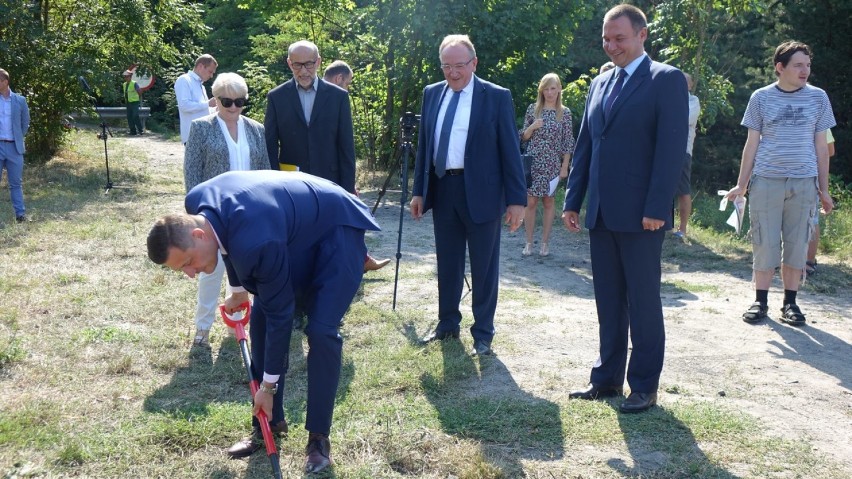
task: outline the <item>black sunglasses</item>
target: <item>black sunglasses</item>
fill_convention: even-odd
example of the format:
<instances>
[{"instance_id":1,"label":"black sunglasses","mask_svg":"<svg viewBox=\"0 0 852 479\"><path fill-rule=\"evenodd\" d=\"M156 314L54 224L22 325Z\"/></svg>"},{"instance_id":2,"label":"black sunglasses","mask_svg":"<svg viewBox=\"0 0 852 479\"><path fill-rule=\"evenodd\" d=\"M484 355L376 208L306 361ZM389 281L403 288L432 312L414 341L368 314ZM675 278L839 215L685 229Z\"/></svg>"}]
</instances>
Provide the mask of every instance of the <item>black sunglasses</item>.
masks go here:
<instances>
[{"instance_id":1,"label":"black sunglasses","mask_svg":"<svg viewBox=\"0 0 852 479\"><path fill-rule=\"evenodd\" d=\"M245 106L247 102L247 98L238 98L234 99L223 97L218 97L219 101L223 107L228 108L235 104L239 109Z\"/></svg>"}]
</instances>

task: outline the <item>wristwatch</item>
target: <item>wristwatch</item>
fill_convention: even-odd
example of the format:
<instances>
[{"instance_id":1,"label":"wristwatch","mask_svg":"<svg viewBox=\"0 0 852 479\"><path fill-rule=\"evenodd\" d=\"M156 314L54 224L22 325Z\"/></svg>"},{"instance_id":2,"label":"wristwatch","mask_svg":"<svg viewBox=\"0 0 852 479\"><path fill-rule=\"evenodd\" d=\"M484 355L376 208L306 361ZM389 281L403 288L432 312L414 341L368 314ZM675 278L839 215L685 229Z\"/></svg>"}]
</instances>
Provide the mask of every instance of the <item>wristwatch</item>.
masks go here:
<instances>
[{"instance_id":1,"label":"wristwatch","mask_svg":"<svg viewBox=\"0 0 852 479\"><path fill-rule=\"evenodd\" d=\"M272 395L276 394L278 389L278 385L277 383L273 385L273 387L266 387L262 381L259 385L259 391Z\"/></svg>"}]
</instances>

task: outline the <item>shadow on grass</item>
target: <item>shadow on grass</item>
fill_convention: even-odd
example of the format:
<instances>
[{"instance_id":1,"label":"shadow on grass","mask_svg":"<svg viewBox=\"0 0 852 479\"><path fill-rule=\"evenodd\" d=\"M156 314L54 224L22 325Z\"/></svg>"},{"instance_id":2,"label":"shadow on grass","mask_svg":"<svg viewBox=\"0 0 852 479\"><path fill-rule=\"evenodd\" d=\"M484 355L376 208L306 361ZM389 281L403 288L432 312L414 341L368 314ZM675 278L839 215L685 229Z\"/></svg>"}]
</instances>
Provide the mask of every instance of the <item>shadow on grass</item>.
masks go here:
<instances>
[{"instance_id":1,"label":"shadow on grass","mask_svg":"<svg viewBox=\"0 0 852 479\"><path fill-rule=\"evenodd\" d=\"M441 377L425 375L420 379L426 396L438 412L443 431L460 438L471 439L480 442L483 459L492 463L476 465L473 458L465 466L486 476L519 477L524 475L521 459L542 461L559 460L563 455L563 437L559 405L523 391L514 380L505 365L495 356L473 357L467 354L459 340L447 340L440 343L443 359L443 373ZM493 474L495 467L501 473Z\"/></svg>"},{"instance_id":2,"label":"shadow on grass","mask_svg":"<svg viewBox=\"0 0 852 479\"><path fill-rule=\"evenodd\" d=\"M712 462L700 448L690 428L665 408L655 407L648 411L638 414L624 414L616 411L619 426L633 464L628 464L620 458L612 458L607 461L608 465L622 477L641 478L667 478L698 477L704 479L735 479L739 477ZM618 403L613 401L608 404L616 409Z\"/></svg>"},{"instance_id":3,"label":"shadow on grass","mask_svg":"<svg viewBox=\"0 0 852 479\"><path fill-rule=\"evenodd\" d=\"M193 415L206 415L206 407L213 402L247 402L250 396L245 377L238 345L233 339L226 339L221 345L214 362L210 348L194 347L190 350L187 364L175 370L169 383L160 388L144 400L143 409L148 412L175 415L189 419Z\"/></svg>"}]
</instances>

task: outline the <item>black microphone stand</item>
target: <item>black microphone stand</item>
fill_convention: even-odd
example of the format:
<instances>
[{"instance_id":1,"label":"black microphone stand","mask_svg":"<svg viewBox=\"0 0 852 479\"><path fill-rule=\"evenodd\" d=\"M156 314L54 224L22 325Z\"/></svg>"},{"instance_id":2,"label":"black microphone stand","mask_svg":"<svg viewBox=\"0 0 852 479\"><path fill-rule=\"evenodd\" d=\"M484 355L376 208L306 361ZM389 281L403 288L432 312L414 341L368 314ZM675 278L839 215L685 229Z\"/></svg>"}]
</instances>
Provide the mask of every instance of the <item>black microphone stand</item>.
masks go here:
<instances>
[{"instance_id":1,"label":"black microphone stand","mask_svg":"<svg viewBox=\"0 0 852 479\"><path fill-rule=\"evenodd\" d=\"M81 85L88 95L94 109L98 115L100 122L101 132L97 135L98 139L102 139L104 143L104 149L106 173L106 178L105 193L108 193L113 187L110 176L107 141L108 137L112 137L113 135L98 107L96 98L91 88L88 84L83 76L79 76L79 80Z\"/></svg>"},{"instance_id":2,"label":"black microphone stand","mask_svg":"<svg viewBox=\"0 0 852 479\"><path fill-rule=\"evenodd\" d=\"M397 291L402 240L403 222L408 189L408 175L409 163L412 147L411 142L414 131L421 117L411 112L406 112L400 120L401 128L401 137L402 151L400 164L401 168L401 192L397 250L396 255L396 267L394 283L393 302L392 310L395 310L397 295Z\"/></svg>"}]
</instances>

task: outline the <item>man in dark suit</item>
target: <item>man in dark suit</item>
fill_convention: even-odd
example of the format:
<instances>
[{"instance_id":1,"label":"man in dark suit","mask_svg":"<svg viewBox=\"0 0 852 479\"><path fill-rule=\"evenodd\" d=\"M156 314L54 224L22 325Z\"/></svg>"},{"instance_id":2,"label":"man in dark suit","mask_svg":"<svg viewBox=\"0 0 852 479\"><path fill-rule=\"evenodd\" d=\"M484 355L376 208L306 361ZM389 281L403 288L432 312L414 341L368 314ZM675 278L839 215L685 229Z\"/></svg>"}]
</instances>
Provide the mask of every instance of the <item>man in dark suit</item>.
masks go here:
<instances>
[{"instance_id":1,"label":"man in dark suit","mask_svg":"<svg viewBox=\"0 0 852 479\"><path fill-rule=\"evenodd\" d=\"M152 261L183 272L192 278L199 272L212 273L217 263L217 252L221 252L233 292L225 301L226 311L233 312L248 299L248 292L254 295L250 330L253 368L263 380L254 399L254 414L263 409L276 432L287 432L283 403L283 383L286 372L296 297L302 299L309 320L305 330L309 345L307 364L308 385L305 427L309 432L305 469L308 473L321 471L331 463L329 435L341 366L342 339L338 333L338 327L361 282L365 250L364 230L379 230L367 206L335 184L306 174L263 171L235 171L225 173L199 184L188 193L185 202L186 214L168 215L157 221L148 235L148 255ZM260 431L255 417L253 435L234 445L228 452L233 457L246 457L260 448Z\"/></svg>"},{"instance_id":2,"label":"man in dark suit","mask_svg":"<svg viewBox=\"0 0 852 479\"><path fill-rule=\"evenodd\" d=\"M475 77L477 58L473 44L466 35L448 35L439 47L439 57L445 80L428 86L424 90L411 210L416 220L432 208L437 257L439 296L439 322L434 331L423 339L422 343L458 337L461 314L459 309L465 269L465 248L469 250L473 291L472 296L474 354L483 355L492 354L491 343L495 332L493 323L498 294L501 215L506 212L506 222L513 232L520 226L526 203L526 187L519 149L519 142L511 93L506 89Z\"/></svg>"},{"instance_id":3,"label":"man in dark suit","mask_svg":"<svg viewBox=\"0 0 852 479\"><path fill-rule=\"evenodd\" d=\"M351 193L355 193L355 153L352 118L348 94L345 90L323 80L316 75L322 63L317 46L311 42L304 40L290 44L287 62L293 73L293 78L270 91L267 96L268 103L264 121L267 148L272 169L297 170L333 181Z\"/></svg>"},{"instance_id":4,"label":"man in dark suit","mask_svg":"<svg viewBox=\"0 0 852 479\"><path fill-rule=\"evenodd\" d=\"M592 370L589 389L570 393L571 398L591 399L621 395L626 368L631 394L619 407L622 412L643 412L656 404L659 379L663 364L665 339L664 324L660 294L661 252L665 231L671 228L671 206L686 147L688 104L686 83L683 74L675 68L653 61L645 54L643 44L647 36L647 24L643 12L632 5L618 5L605 14L603 25L603 48L617 68L595 78L591 85L577 142L564 205L563 222L570 231L579 232L579 210L588 192L586 226L590 231L591 259L599 324L600 356ZM629 366L627 362L628 332L633 346Z\"/></svg>"}]
</instances>

